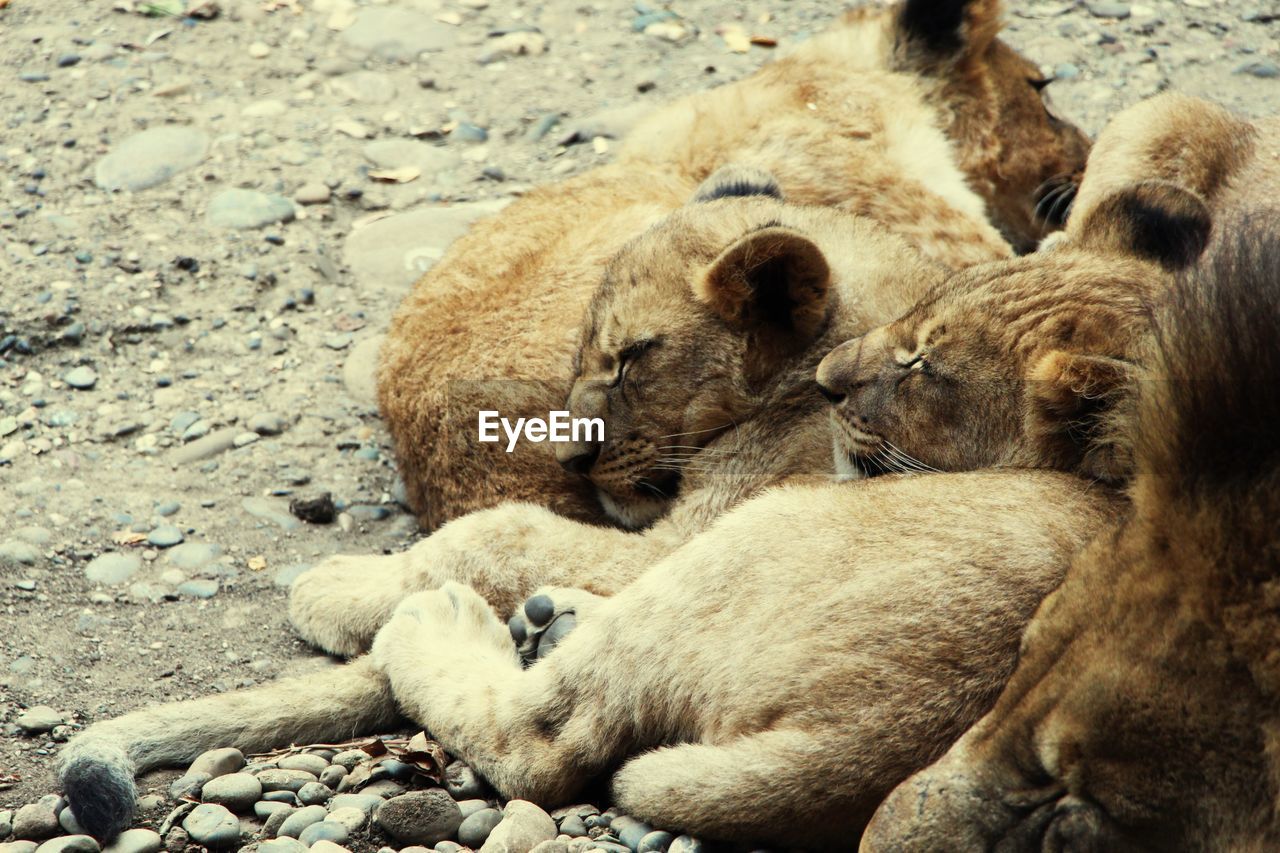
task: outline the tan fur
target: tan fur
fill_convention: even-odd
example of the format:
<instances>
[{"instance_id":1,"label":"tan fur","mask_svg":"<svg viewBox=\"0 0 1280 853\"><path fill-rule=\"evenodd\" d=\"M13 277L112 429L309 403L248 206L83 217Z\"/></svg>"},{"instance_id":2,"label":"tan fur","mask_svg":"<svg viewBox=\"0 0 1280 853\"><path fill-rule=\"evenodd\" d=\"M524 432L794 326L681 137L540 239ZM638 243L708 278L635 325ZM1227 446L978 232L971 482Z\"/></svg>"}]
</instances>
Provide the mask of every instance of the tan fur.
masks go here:
<instances>
[{"instance_id":1,"label":"tan fur","mask_svg":"<svg viewBox=\"0 0 1280 853\"><path fill-rule=\"evenodd\" d=\"M1201 265L1163 294L1155 310L1157 336L1144 347L1136 399L1116 425L1128 435L1134 461L1133 507L1074 561L1061 588L1045 600L1023 638L1020 666L996 706L938 762L899 787L878 812L862 848L868 851L1005 849L1013 853L1048 849L1262 851L1280 847L1280 762L1278 758L1277 561L1276 514L1280 509L1276 432L1280 355L1275 336L1280 320L1280 238L1275 229L1280 178L1280 126L1273 119L1249 126L1204 101L1163 95L1120 114L1099 140L1080 192L1086 215L1103 206L1101 187L1152 174L1185 183L1211 202L1216 230ZM1065 243L1091 242L1072 218Z\"/></svg>"},{"instance_id":2,"label":"tan fur","mask_svg":"<svg viewBox=\"0 0 1280 853\"><path fill-rule=\"evenodd\" d=\"M861 219L827 209L788 205L771 198L753 197L690 203L644 233L611 260L588 315L568 408L575 417L607 416L609 428L586 479L620 518L651 527L639 533L574 521L536 504L511 503L458 518L401 555L332 557L297 580L291 593L290 616L304 638L335 654L352 655L364 651L401 598L451 580L474 585L505 617L541 584L577 587L608 596L737 503L790 476L827 473L831 465L828 414L811 381L816 364L837 343L901 312L943 274L894 236ZM792 320L744 308L742 285L751 276L776 276L753 284L762 297L775 285L792 300ZM644 339L657 343L627 365L625 382L618 383L620 355ZM570 455L584 448L560 444L558 452Z\"/></svg>"},{"instance_id":3,"label":"tan fur","mask_svg":"<svg viewBox=\"0 0 1280 853\"><path fill-rule=\"evenodd\" d=\"M999 5L983 0L967 11L964 47L942 59L916 47L898 29L900 8L863 10L744 81L685 99L651 116L636 129L616 163L529 194L498 215L475 225L418 284L395 316L380 359L379 402L394 440L410 503L426 528L509 499L536 502L570 518L606 520L589 484L559 468L546 444L520 443L515 453L473 442L477 410L498 410L511 417L541 415L563 404L578 322L609 258L658 219L679 207L714 170L733 161L775 174L789 202L837 207L881 221L929 256L953 267L1009 255L1005 237L1029 247L1043 232L1032 216L1035 190L1046 178L1079 170L1088 145L1077 129L1051 118L1030 81L1039 77L1035 67L997 40Z\"/></svg>"}]
</instances>

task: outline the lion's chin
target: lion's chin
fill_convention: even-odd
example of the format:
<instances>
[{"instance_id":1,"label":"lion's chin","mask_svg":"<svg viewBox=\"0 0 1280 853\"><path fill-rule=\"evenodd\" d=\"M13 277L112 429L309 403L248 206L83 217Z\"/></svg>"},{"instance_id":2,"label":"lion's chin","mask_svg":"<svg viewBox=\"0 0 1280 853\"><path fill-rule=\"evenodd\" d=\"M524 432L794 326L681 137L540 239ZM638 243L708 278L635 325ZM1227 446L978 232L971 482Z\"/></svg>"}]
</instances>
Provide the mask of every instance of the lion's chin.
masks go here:
<instances>
[{"instance_id":1,"label":"lion's chin","mask_svg":"<svg viewBox=\"0 0 1280 853\"><path fill-rule=\"evenodd\" d=\"M622 500L602 489L597 489L597 496L606 515L627 529L636 530L648 527L665 513L670 504L670 499L646 496L631 496Z\"/></svg>"}]
</instances>

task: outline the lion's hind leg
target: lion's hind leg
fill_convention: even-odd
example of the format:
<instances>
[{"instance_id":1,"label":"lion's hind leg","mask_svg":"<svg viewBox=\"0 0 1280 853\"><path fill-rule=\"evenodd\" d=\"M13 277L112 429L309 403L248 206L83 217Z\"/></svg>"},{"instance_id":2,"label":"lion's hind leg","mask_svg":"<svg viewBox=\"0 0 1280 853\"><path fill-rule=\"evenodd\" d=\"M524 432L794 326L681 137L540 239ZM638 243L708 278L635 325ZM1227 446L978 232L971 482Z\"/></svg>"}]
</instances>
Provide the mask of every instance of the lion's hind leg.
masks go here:
<instances>
[{"instance_id":1,"label":"lion's hind leg","mask_svg":"<svg viewBox=\"0 0 1280 853\"><path fill-rule=\"evenodd\" d=\"M789 846L810 845L856 848L859 833L879 798L863 803L851 793L859 789L859 780L849 780L852 769L840 760L840 735L817 727L810 731L792 726L743 735L724 743L691 743L648 751L625 763L613 777L612 788L616 803L628 814L659 827L707 838L750 838Z\"/></svg>"}]
</instances>

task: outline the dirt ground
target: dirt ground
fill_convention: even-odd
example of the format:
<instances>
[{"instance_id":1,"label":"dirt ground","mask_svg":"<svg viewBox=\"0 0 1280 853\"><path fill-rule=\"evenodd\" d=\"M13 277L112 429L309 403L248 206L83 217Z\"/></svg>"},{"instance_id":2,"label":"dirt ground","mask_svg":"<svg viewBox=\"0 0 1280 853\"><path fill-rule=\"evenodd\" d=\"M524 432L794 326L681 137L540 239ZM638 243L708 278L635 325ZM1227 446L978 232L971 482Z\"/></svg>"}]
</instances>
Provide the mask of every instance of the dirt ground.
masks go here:
<instances>
[{"instance_id":1,"label":"dirt ground","mask_svg":"<svg viewBox=\"0 0 1280 853\"><path fill-rule=\"evenodd\" d=\"M527 188L607 161L619 135L643 108L744 75L824 25L842 5L811 0L675 1L669 8L585 0L219 1L213 18L147 16L140 1L0 0L0 613L0 809L19 806L51 791L57 741L22 736L12 721L28 705L51 705L76 726L151 703L232 689L327 664L294 637L283 612L287 582L326 555L404 549L417 530L398 503L395 466L368 390L373 342L413 279L471 219ZM1095 133L1116 110L1167 87L1208 96L1249 115L1265 114L1280 98L1280 7L1272 0L1146 0L1142 3L1010 2L1008 38L1060 79L1050 88L1059 111ZM288 515L287 501L327 492L344 512L330 525L302 525ZM179 134L122 144L142 131L170 126ZM735 53L742 34L777 40Z\"/></svg>"}]
</instances>

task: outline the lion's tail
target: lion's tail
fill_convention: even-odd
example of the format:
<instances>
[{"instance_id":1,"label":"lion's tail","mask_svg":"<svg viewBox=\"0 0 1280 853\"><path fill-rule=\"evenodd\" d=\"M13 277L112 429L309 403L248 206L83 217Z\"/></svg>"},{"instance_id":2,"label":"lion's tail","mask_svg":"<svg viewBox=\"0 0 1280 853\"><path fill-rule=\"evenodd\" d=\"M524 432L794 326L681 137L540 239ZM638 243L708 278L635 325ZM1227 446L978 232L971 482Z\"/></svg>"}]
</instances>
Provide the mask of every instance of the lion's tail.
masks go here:
<instances>
[{"instance_id":1,"label":"lion's tail","mask_svg":"<svg viewBox=\"0 0 1280 853\"><path fill-rule=\"evenodd\" d=\"M150 769L187 763L209 748L230 747L259 752L294 743L332 742L391 727L400 718L385 676L366 657L315 675L288 679L259 688L156 706L92 725L66 746L59 768L59 779L75 816L88 833L107 841L129 826L134 813L136 793L134 775Z\"/></svg>"}]
</instances>

